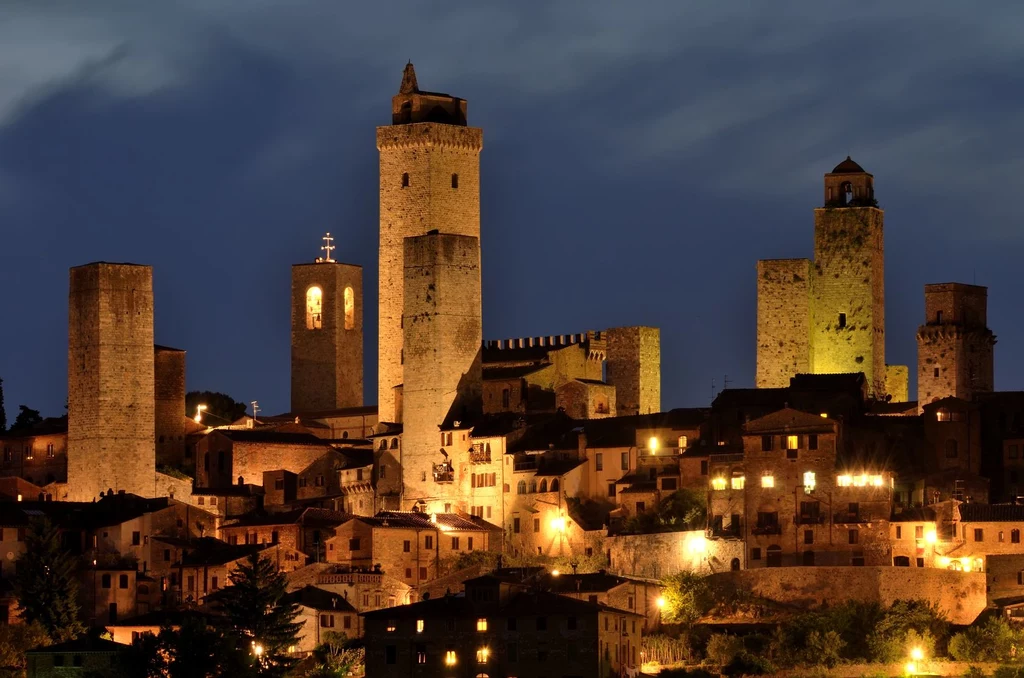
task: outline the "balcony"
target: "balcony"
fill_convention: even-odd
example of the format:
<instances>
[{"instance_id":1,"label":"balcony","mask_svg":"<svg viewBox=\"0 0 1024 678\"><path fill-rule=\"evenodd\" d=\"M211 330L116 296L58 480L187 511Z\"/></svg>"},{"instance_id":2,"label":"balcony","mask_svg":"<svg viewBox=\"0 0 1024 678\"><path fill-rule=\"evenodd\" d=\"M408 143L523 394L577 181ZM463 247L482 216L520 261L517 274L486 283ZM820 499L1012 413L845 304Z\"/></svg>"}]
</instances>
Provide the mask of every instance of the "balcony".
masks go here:
<instances>
[{"instance_id":1,"label":"balcony","mask_svg":"<svg viewBox=\"0 0 1024 678\"><path fill-rule=\"evenodd\" d=\"M867 516L862 515L858 512L840 512L835 514L834 518L834 522L838 524L857 524L870 522Z\"/></svg>"},{"instance_id":2,"label":"balcony","mask_svg":"<svg viewBox=\"0 0 1024 678\"><path fill-rule=\"evenodd\" d=\"M536 459L530 458L531 459L519 460L514 461L513 468L514 472L537 470L538 466Z\"/></svg>"},{"instance_id":3,"label":"balcony","mask_svg":"<svg viewBox=\"0 0 1024 678\"><path fill-rule=\"evenodd\" d=\"M475 448L470 451L470 463L491 463L491 454L490 450L479 450Z\"/></svg>"},{"instance_id":4,"label":"balcony","mask_svg":"<svg viewBox=\"0 0 1024 678\"><path fill-rule=\"evenodd\" d=\"M454 470L450 463L446 462L439 464L434 464L432 473L434 482L441 483L450 483L454 481Z\"/></svg>"},{"instance_id":5,"label":"balcony","mask_svg":"<svg viewBox=\"0 0 1024 678\"><path fill-rule=\"evenodd\" d=\"M737 538L741 536L739 526L731 524L727 526L713 526L707 530L707 536L711 538Z\"/></svg>"},{"instance_id":6,"label":"balcony","mask_svg":"<svg viewBox=\"0 0 1024 678\"><path fill-rule=\"evenodd\" d=\"M825 523L826 516L822 514L815 514L800 514L795 517L795 522L799 525L821 525Z\"/></svg>"},{"instance_id":7,"label":"balcony","mask_svg":"<svg viewBox=\"0 0 1024 678\"><path fill-rule=\"evenodd\" d=\"M760 524L754 526L751 531L753 535L781 535L782 532L780 524L766 524L762 525Z\"/></svg>"}]
</instances>

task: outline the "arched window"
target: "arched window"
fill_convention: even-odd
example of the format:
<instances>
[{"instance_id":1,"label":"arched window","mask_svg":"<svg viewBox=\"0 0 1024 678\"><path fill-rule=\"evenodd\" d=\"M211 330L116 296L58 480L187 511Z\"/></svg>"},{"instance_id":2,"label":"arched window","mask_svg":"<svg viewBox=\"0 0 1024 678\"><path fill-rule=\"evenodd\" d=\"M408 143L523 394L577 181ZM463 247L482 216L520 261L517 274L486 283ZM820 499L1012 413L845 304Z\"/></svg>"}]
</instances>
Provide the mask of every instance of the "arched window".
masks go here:
<instances>
[{"instance_id":1,"label":"arched window","mask_svg":"<svg viewBox=\"0 0 1024 678\"><path fill-rule=\"evenodd\" d=\"M380 442L379 446L379 450L386 450L387 448L387 441L382 439Z\"/></svg>"},{"instance_id":2,"label":"arched window","mask_svg":"<svg viewBox=\"0 0 1024 678\"><path fill-rule=\"evenodd\" d=\"M408 187L410 184L409 174L408 173L404 173L402 174L401 183L402 187Z\"/></svg>"},{"instance_id":3,"label":"arched window","mask_svg":"<svg viewBox=\"0 0 1024 678\"><path fill-rule=\"evenodd\" d=\"M546 479L542 479L540 483L539 490L539 492L543 493L547 492L547 483Z\"/></svg>"},{"instance_id":4,"label":"arched window","mask_svg":"<svg viewBox=\"0 0 1024 678\"><path fill-rule=\"evenodd\" d=\"M306 325L308 330L317 330L322 329L322 291L320 287L316 286L312 286L307 290L306 297Z\"/></svg>"},{"instance_id":5,"label":"arched window","mask_svg":"<svg viewBox=\"0 0 1024 678\"><path fill-rule=\"evenodd\" d=\"M848 205L852 203L854 197L854 193L852 185L850 182L844 182L840 189L840 196L844 205Z\"/></svg>"},{"instance_id":6,"label":"arched window","mask_svg":"<svg viewBox=\"0 0 1024 678\"><path fill-rule=\"evenodd\" d=\"M451 187L454 189L458 189L459 185L459 178L457 173L453 173L451 176Z\"/></svg>"},{"instance_id":7,"label":"arched window","mask_svg":"<svg viewBox=\"0 0 1024 678\"><path fill-rule=\"evenodd\" d=\"M730 563L730 567L732 571L736 571L740 570L740 562L739 558L733 558Z\"/></svg>"},{"instance_id":8,"label":"arched window","mask_svg":"<svg viewBox=\"0 0 1024 678\"><path fill-rule=\"evenodd\" d=\"M393 438L391 441L391 446L390 444L391 449L398 449L399 445L399 441L398 438Z\"/></svg>"},{"instance_id":9,"label":"arched window","mask_svg":"<svg viewBox=\"0 0 1024 678\"><path fill-rule=\"evenodd\" d=\"M536 479L531 479L529 488L529 492L532 493L536 493L537 489Z\"/></svg>"},{"instance_id":10,"label":"arched window","mask_svg":"<svg viewBox=\"0 0 1024 678\"><path fill-rule=\"evenodd\" d=\"M344 330L353 330L355 325L354 314L354 292L352 287L346 287L344 290L343 300L344 300Z\"/></svg>"},{"instance_id":11,"label":"arched window","mask_svg":"<svg viewBox=\"0 0 1024 678\"><path fill-rule=\"evenodd\" d=\"M557 492L559 488L559 482L557 478L552 480L550 484L550 488L549 488L551 492Z\"/></svg>"},{"instance_id":12,"label":"arched window","mask_svg":"<svg viewBox=\"0 0 1024 678\"><path fill-rule=\"evenodd\" d=\"M517 494L526 494L527 486L525 480L519 480L517 487Z\"/></svg>"},{"instance_id":13,"label":"arched window","mask_svg":"<svg viewBox=\"0 0 1024 678\"><path fill-rule=\"evenodd\" d=\"M945 454L946 458L954 458L958 457L958 443L956 439L951 438L946 440L945 447Z\"/></svg>"}]
</instances>

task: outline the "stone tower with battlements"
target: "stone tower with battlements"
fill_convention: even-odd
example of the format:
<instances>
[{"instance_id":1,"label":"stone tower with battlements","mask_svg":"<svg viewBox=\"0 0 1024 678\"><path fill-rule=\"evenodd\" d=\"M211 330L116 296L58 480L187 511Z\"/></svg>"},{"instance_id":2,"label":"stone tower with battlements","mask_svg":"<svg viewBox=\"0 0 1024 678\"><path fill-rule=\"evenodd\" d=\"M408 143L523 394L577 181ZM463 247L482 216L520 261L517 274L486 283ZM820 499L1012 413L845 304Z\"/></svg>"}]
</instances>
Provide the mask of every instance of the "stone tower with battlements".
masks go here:
<instances>
[{"instance_id":1,"label":"stone tower with battlements","mask_svg":"<svg viewBox=\"0 0 1024 678\"><path fill-rule=\"evenodd\" d=\"M423 235L431 231L474 238L479 248L480 226L479 156L482 149L482 129L467 127L467 101L450 95L420 90L412 63L405 67L399 93L392 100L392 125L377 127L377 146L380 158L380 196L378 386L379 417L381 421L398 421L401 415L396 406L396 389L404 385L403 315L405 268L405 239ZM478 286L465 293L479 295ZM407 400L402 410L408 412Z\"/></svg>"},{"instance_id":2,"label":"stone tower with battlements","mask_svg":"<svg viewBox=\"0 0 1024 678\"><path fill-rule=\"evenodd\" d=\"M849 157L824 177L824 206L815 209L814 260L798 259L758 261L757 387L785 387L793 375L803 372L818 374L863 372L871 395L878 398L889 396L906 397L905 367L885 365L884 268L883 214L874 197L873 177Z\"/></svg>"},{"instance_id":3,"label":"stone tower with battlements","mask_svg":"<svg viewBox=\"0 0 1024 678\"><path fill-rule=\"evenodd\" d=\"M363 406L363 315L362 270L360 266L321 259L315 263L293 265L292 271L291 314L291 412L304 413Z\"/></svg>"},{"instance_id":4,"label":"stone tower with battlements","mask_svg":"<svg viewBox=\"0 0 1024 678\"><path fill-rule=\"evenodd\" d=\"M443 506L444 500L457 504L463 500L450 473L438 472L449 464L457 473L462 471L462 459L453 459L442 450L441 427L459 427L456 422L471 422L482 413L482 326L480 248L478 239L467 235L446 234L433 231L425 235L406 238L404 242L404 314L402 319L405 359L402 395L404 415L402 444L403 506L408 508L417 503L431 507Z\"/></svg>"},{"instance_id":5,"label":"stone tower with battlements","mask_svg":"<svg viewBox=\"0 0 1024 678\"><path fill-rule=\"evenodd\" d=\"M156 494L155 427L154 311L151 267L128 264L95 263L70 269L68 384L68 500L90 501L110 489L152 498Z\"/></svg>"},{"instance_id":6,"label":"stone tower with battlements","mask_svg":"<svg viewBox=\"0 0 1024 678\"><path fill-rule=\"evenodd\" d=\"M951 396L970 401L976 393L994 390L994 351L995 337L987 325L987 287L955 283L925 285L925 323L919 327L917 334L918 348L918 394L919 412L929 402Z\"/></svg>"},{"instance_id":7,"label":"stone tower with battlements","mask_svg":"<svg viewBox=\"0 0 1024 678\"><path fill-rule=\"evenodd\" d=\"M660 394L660 331L657 327L637 327L612 328L606 331L607 351L606 371L608 383L615 387L616 411L617 416L657 413L661 411Z\"/></svg>"}]
</instances>

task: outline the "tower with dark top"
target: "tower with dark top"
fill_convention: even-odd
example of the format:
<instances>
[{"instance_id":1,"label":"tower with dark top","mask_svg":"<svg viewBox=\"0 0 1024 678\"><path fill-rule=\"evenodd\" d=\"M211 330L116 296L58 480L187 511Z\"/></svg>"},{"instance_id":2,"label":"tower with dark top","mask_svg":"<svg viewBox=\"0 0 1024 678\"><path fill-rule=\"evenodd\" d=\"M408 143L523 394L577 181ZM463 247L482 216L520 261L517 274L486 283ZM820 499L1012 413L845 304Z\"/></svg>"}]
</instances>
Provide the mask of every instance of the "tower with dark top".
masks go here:
<instances>
[{"instance_id":1,"label":"tower with dark top","mask_svg":"<svg viewBox=\"0 0 1024 678\"><path fill-rule=\"evenodd\" d=\"M432 231L475 238L478 249L480 236L479 179L479 156L482 149L482 129L467 127L467 101L450 95L420 90L411 62L405 67L399 92L392 100L392 125L377 127L377 144L380 160L380 214L378 332L378 400L380 421L398 421L401 417L396 392L404 383L403 316L405 264L404 243L406 238L420 236ZM464 293L480 294L478 286Z\"/></svg>"}]
</instances>

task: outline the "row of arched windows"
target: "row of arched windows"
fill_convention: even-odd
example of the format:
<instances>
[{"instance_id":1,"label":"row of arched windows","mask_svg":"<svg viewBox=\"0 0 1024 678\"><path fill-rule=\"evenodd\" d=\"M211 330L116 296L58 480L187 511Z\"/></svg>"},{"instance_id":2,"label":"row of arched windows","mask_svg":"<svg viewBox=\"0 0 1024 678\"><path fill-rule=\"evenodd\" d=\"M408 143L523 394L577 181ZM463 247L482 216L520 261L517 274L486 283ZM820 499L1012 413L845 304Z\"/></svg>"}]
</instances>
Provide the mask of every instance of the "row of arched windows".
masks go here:
<instances>
[{"instance_id":1,"label":"row of arched windows","mask_svg":"<svg viewBox=\"0 0 1024 678\"><path fill-rule=\"evenodd\" d=\"M323 325L323 292L320 287L315 285L308 288L306 295L306 326L308 330L321 330ZM343 292L344 330L350 330L354 329L355 322L354 291L352 287L346 287Z\"/></svg>"},{"instance_id":2,"label":"row of arched windows","mask_svg":"<svg viewBox=\"0 0 1024 678\"><path fill-rule=\"evenodd\" d=\"M520 480L517 486L517 494L555 492L559 490L559 482L556 477L551 480L549 485L547 479L541 479L539 486L536 479L530 479L529 486L525 480Z\"/></svg>"},{"instance_id":3,"label":"row of arched windows","mask_svg":"<svg viewBox=\"0 0 1024 678\"><path fill-rule=\"evenodd\" d=\"M381 439L379 444L378 449L382 451L388 449L388 443L387 439ZM399 445L398 438L392 438L390 444L390 449L398 449Z\"/></svg>"}]
</instances>

